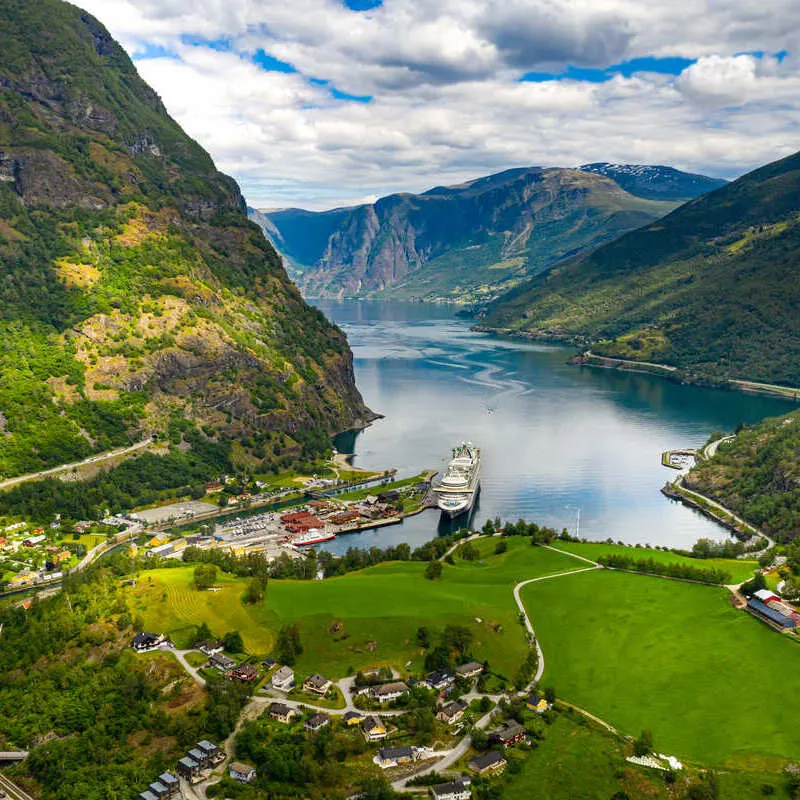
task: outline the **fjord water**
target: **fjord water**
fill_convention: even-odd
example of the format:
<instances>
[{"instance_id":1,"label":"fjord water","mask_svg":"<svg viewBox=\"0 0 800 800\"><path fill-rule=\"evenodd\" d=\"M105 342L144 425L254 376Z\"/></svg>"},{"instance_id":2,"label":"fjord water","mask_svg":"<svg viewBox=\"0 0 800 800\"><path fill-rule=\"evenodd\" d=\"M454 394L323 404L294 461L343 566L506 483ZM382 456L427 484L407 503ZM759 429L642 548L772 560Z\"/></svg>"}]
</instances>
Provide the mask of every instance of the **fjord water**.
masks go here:
<instances>
[{"instance_id":1,"label":"fjord water","mask_svg":"<svg viewBox=\"0 0 800 800\"><path fill-rule=\"evenodd\" d=\"M782 400L674 384L658 377L567 365L572 349L506 340L470 331L470 322L456 317L453 308L435 305L366 301L316 301L316 305L346 332L354 355L357 383L369 407L385 416L365 430L337 438L339 450L354 453L353 464L366 468L397 467L400 478L414 475L426 468L442 469L453 444L466 438L482 448L482 491L472 524L479 527L487 518L526 519L575 533L580 516L580 535L590 539L689 547L700 537L723 538L722 529L704 517L664 497L659 490L676 472L661 465L660 456L665 449L701 446L714 430L733 431L740 422L750 423L788 411L793 406ZM438 510L430 510L394 526L340 537L322 546L339 553L351 546L385 546L405 541L415 546L443 531Z\"/></svg>"}]
</instances>

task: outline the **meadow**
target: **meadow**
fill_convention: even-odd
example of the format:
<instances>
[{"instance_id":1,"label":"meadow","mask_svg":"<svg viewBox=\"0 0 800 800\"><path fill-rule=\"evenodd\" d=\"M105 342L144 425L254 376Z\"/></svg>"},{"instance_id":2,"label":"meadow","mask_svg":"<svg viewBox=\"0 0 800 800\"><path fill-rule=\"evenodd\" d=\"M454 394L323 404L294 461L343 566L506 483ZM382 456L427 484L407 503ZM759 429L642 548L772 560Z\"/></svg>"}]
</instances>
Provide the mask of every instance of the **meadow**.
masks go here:
<instances>
[{"instance_id":1,"label":"meadow","mask_svg":"<svg viewBox=\"0 0 800 800\"><path fill-rule=\"evenodd\" d=\"M281 625L297 622L304 650L296 666L301 673L319 670L332 677L342 677L350 670L387 664L401 670L411 660L415 669L421 668L421 652L415 641L418 627L427 626L434 636L449 623L467 625L474 634L473 655L511 678L524 657L527 647L512 595L513 584L522 579L574 569L580 564L573 558L514 539L505 554L493 555L496 540L479 543L484 560L467 563L457 558L455 565L444 564L443 576L434 582L424 578L425 562L393 562L322 581L271 580L263 604L245 607L240 601L246 582L221 574L218 592L197 592L192 585L192 567L145 571L140 575L134 612L142 616L145 627L169 633L179 645L188 646L196 626L205 621L217 636L234 629L239 630L250 653L269 654Z\"/></svg>"},{"instance_id":2,"label":"meadow","mask_svg":"<svg viewBox=\"0 0 800 800\"><path fill-rule=\"evenodd\" d=\"M557 541L553 545L561 550L569 552L594 560L605 554L619 554L629 556L636 559L652 559L656 562L668 564L683 564L702 569L721 569L730 573L733 581L739 583L749 580L758 566L758 562L744 559L698 559L685 556L673 552L640 547L624 546L599 542L567 542Z\"/></svg>"},{"instance_id":3,"label":"meadow","mask_svg":"<svg viewBox=\"0 0 800 800\"><path fill-rule=\"evenodd\" d=\"M800 751L800 729L796 724L800 703L800 647L731 605L727 590L639 575L599 570L532 584L523 589L522 597L545 655L544 684L554 684L560 696L610 722L623 733L637 736L642 728L652 729L657 750L711 766L776 770Z\"/></svg>"}]
</instances>

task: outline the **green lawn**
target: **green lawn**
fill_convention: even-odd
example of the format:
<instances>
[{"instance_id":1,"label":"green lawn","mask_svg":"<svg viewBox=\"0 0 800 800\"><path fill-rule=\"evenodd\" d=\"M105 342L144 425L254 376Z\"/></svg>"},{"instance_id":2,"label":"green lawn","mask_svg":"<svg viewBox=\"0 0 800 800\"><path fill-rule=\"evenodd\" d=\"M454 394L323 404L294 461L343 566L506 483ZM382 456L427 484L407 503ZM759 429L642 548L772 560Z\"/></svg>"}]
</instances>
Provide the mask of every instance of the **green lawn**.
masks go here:
<instances>
[{"instance_id":1,"label":"green lawn","mask_svg":"<svg viewBox=\"0 0 800 800\"><path fill-rule=\"evenodd\" d=\"M653 730L657 750L712 766L736 766L754 769L776 769L800 751L800 669L800 647L729 604L727 590L631 574L593 571L528 585L521 593L545 655L544 684L553 684L561 696L606 720L625 733L636 735L643 727Z\"/></svg>"},{"instance_id":2,"label":"green lawn","mask_svg":"<svg viewBox=\"0 0 800 800\"><path fill-rule=\"evenodd\" d=\"M580 565L574 558L531 545L527 540L510 540L508 553L478 562L460 562L453 566L445 564L442 578L433 582L423 578L424 562L394 562L323 581L270 581L263 604L246 608L240 601L246 582L222 575L219 592L198 592L192 588L192 567L143 572L137 589L141 595L135 607L148 628L171 633L179 644L192 636L195 627L205 620L216 636L233 629L240 630L249 652L269 654L282 624L297 622L304 650L295 667L299 675L319 671L331 678L343 677L351 666L355 669L386 664L402 670L409 660L419 669L421 652L414 642L418 626L425 625L435 634L449 623L468 624L474 635L473 655L490 661L491 667L512 677L527 648L512 595L513 583L522 579L569 570ZM493 553L496 540L480 543L481 549ZM335 622L341 623L341 629L331 632Z\"/></svg>"},{"instance_id":3,"label":"green lawn","mask_svg":"<svg viewBox=\"0 0 800 800\"><path fill-rule=\"evenodd\" d=\"M699 569L721 569L730 573L734 582L741 583L751 578L758 565L756 561L733 559L695 559L667 551L591 542L583 543L555 541L552 546L565 551L574 553L595 560L601 555L614 553L627 555L636 559L652 559L657 562L687 564Z\"/></svg>"}]
</instances>

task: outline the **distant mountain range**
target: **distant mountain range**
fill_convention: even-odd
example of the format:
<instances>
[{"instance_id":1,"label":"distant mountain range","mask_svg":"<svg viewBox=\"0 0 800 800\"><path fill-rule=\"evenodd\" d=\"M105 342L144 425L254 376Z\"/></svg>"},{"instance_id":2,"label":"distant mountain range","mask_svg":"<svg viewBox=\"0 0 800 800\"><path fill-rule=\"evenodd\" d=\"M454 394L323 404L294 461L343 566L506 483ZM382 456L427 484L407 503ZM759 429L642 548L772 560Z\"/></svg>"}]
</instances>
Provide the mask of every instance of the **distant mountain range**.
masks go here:
<instances>
[{"instance_id":1,"label":"distant mountain range","mask_svg":"<svg viewBox=\"0 0 800 800\"><path fill-rule=\"evenodd\" d=\"M513 169L455 186L434 188L422 194L394 194L373 203L321 212L295 209L248 211L286 260L291 275L307 297L348 297L383 296L478 303L492 298L566 258L582 253L663 216L683 201L724 185L725 181L681 172L670 167L597 163L574 169L532 167Z\"/></svg>"},{"instance_id":2,"label":"distant mountain range","mask_svg":"<svg viewBox=\"0 0 800 800\"><path fill-rule=\"evenodd\" d=\"M663 219L625 235L587 255L572 259L510 292L489 308L482 325L487 328L539 338L568 340L590 347L593 353L670 364L690 375L726 379L736 377L800 387L800 153L760 168L719 189L683 205Z\"/></svg>"}]
</instances>

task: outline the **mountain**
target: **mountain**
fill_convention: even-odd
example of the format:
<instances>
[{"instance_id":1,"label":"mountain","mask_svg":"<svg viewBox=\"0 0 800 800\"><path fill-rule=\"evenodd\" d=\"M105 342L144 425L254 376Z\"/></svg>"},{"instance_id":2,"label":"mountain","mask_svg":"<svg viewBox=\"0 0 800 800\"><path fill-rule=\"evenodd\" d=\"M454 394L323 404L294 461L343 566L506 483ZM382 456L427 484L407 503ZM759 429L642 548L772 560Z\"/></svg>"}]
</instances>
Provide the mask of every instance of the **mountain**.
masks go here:
<instances>
[{"instance_id":1,"label":"mountain","mask_svg":"<svg viewBox=\"0 0 800 800\"><path fill-rule=\"evenodd\" d=\"M593 353L669 364L697 377L748 379L794 386L800 386L800 224L800 152L756 170L723 187L683 205L668 216L556 268L507 294L488 310L481 327L534 337L565 340L591 347Z\"/></svg>"},{"instance_id":2,"label":"mountain","mask_svg":"<svg viewBox=\"0 0 800 800\"><path fill-rule=\"evenodd\" d=\"M683 172L672 167L660 165L631 165L600 162L582 165L579 169L586 172L603 175L615 181L620 187L634 195L648 199L660 200L687 201L726 185L726 180L713 178L702 175Z\"/></svg>"},{"instance_id":3,"label":"mountain","mask_svg":"<svg viewBox=\"0 0 800 800\"><path fill-rule=\"evenodd\" d=\"M422 194L395 194L365 205L320 212L291 209L249 212L284 257L292 276L306 296L387 296L433 300L448 299L474 303L484 301L564 259L590 249L663 216L683 201L719 183L664 167L624 167L609 165L589 165L579 169L529 167L513 169L455 186L434 188Z\"/></svg>"},{"instance_id":4,"label":"mountain","mask_svg":"<svg viewBox=\"0 0 800 800\"><path fill-rule=\"evenodd\" d=\"M95 18L59 0L4 0L0 7L0 325L0 474L7 476L77 459L156 432L185 447L184 432L199 427L214 440L236 441L257 458L299 449L303 443L356 423L368 413L354 384L351 357L344 335L301 299L258 227L248 221L241 193L233 180L217 172L209 156L169 117L157 95L141 80L129 58Z\"/></svg>"}]
</instances>

